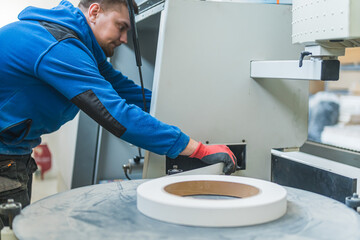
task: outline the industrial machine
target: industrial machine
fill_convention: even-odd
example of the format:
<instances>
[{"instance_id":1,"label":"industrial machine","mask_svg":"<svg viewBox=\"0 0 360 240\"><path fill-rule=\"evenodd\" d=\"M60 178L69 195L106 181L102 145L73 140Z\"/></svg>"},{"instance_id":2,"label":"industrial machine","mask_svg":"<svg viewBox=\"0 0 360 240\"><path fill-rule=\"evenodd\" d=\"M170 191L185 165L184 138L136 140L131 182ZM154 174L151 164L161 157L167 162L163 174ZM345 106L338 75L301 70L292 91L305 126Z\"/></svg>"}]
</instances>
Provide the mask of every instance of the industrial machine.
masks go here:
<instances>
[{"instance_id":1,"label":"industrial machine","mask_svg":"<svg viewBox=\"0 0 360 240\"><path fill-rule=\"evenodd\" d=\"M166 123L176 125L193 138L206 144L226 144L246 148L245 169L241 171L242 175L270 180L270 152L272 148L300 147L306 141L307 131L307 116L308 82L298 80L292 81L284 80L254 80L250 75L250 62L254 60L279 59L296 59L302 50L302 46L293 45L291 41L291 4L263 4L251 1L191 1L187 0L173 1L144 1L138 5L141 11L137 18L137 27L142 55L145 87L152 89L153 94L150 112L153 116ZM122 164L132 157L125 149L129 145L103 130L98 146L98 162L97 179L114 178L122 169ZM121 46L111 60L112 64L132 79L138 79L138 71L136 66L133 48L129 39L129 46ZM166 175L166 158L146 151L143 178L152 178ZM126 158L122 162L118 159L122 157ZM132 148L135 155L138 149ZM74 169L74 177L78 175Z\"/></svg>"},{"instance_id":2,"label":"industrial machine","mask_svg":"<svg viewBox=\"0 0 360 240\"><path fill-rule=\"evenodd\" d=\"M272 172L271 149L280 149L282 153L292 151L298 151L307 139L307 128L309 85L308 80L337 80L339 76L339 62L336 57L344 54L344 48L359 46L360 24L359 16L360 4L357 0L338 1L334 0L324 1L264 1L234 0L230 1L170 0L146 0L138 2L140 14L136 16L136 21L143 66L144 86L153 91L150 113L165 123L176 125L193 138L206 144L228 144L237 156L242 169L235 174L276 181L276 171ZM85 118L79 128L87 124L85 133L78 136L73 183L73 187L96 183L103 179L126 178L122 173L123 164L138 169L131 178L153 178L163 176L173 169L185 170L203 165L199 164L180 166L187 160L182 158L178 161L140 150L113 136L105 130ZM118 49L111 61L114 67L120 70L131 79L139 79L134 55L135 50L129 35L129 44ZM354 177L351 177L347 194L356 189ZM144 161L144 167L137 161L133 161L134 156L140 156L140 162ZM89 171L84 171L84 160Z\"/></svg>"}]
</instances>

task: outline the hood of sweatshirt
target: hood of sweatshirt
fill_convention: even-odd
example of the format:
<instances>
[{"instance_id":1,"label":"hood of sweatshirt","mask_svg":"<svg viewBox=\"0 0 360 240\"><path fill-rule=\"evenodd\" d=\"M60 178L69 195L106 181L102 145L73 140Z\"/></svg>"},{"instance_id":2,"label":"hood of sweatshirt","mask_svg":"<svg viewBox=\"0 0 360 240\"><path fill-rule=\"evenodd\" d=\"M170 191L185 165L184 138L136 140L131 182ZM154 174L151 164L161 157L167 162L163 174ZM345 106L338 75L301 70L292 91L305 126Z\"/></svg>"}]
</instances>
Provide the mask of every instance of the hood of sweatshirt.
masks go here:
<instances>
[{"instance_id":1,"label":"hood of sweatshirt","mask_svg":"<svg viewBox=\"0 0 360 240\"><path fill-rule=\"evenodd\" d=\"M62 0L59 5L51 9L46 9L34 7L31 6L24 9L18 16L19 20L26 20L43 21L55 23L63 26L75 31L77 35L83 44L92 52L98 63L106 60L106 56L99 45L90 27L87 22L86 18L82 12L79 8L75 7L69 2L65 0Z\"/></svg>"}]
</instances>

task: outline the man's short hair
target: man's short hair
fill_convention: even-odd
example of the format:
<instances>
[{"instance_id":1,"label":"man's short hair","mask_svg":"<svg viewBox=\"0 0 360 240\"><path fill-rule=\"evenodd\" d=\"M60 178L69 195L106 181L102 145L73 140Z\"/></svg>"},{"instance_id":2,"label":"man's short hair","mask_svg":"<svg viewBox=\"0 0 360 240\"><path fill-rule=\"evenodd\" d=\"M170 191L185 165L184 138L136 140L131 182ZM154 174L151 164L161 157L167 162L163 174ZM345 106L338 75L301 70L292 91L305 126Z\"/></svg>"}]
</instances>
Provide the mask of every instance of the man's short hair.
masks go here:
<instances>
[{"instance_id":1,"label":"man's short hair","mask_svg":"<svg viewBox=\"0 0 360 240\"><path fill-rule=\"evenodd\" d=\"M123 5L125 5L127 8L127 0L80 0L80 1L78 6L82 8L88 9L92 3L99 3L101 7L105 9L106 10L114 6ZM138 7L135 1L136 0L132 0L132 5L133 3L135 13L138 14Z\"/></svg>"}]
</instances>

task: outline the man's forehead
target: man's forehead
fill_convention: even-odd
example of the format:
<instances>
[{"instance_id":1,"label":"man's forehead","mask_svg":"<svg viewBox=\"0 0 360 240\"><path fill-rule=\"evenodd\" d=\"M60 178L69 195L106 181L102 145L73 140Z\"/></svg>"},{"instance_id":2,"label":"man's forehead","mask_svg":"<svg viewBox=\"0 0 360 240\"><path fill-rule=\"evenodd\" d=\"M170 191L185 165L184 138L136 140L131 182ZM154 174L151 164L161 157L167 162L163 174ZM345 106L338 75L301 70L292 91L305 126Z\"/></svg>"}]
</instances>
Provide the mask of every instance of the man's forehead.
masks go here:
<instances>
[{"instance_id":1,"label":"man's forehead","mask_svg":"<svg viewBox=\"0 0 360 240\"><path fill-rule=\"evenodd\" d=\"M115 22L118 24L122 24L126 25L126 27L130 28L130 23L129 14L127 6L123 5L122 4L121 8L117 7L118 8L112 8L110 9L112 10L108 9L114 13Z\"/></svg>"}]
</instances>

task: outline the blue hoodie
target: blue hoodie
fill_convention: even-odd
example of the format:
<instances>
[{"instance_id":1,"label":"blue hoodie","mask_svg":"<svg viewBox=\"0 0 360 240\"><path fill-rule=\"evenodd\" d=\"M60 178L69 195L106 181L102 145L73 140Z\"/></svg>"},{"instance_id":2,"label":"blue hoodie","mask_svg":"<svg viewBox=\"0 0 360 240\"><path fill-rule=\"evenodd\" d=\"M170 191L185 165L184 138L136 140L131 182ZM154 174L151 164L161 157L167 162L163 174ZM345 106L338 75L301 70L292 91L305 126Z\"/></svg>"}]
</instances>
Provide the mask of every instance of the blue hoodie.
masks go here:
<instances>
[{"instance_id":1,"label":"blue hoodie","mask_svg":"<svg viewBox=\"0 0 360 240\"><path fill-rule=\"evenodd\" d=\"M55 131L68 121L74 118L80 109L86 113L101 125L115 135L133 144L153 152L175 158L187 145L190 139L179 128L162 123L141 109L142 103L141 88L112 67L106 60L104 53L98 43L82 12L67 1L62 1L58 6L52 9L44 9L29 7L22 11L19 16L19 21L10 24L0 29L0 154L15 155L29 154L41 141L41 135ZM147 105L150 104L151 92L146 90Z\"/></svg>"}]
</instances>

